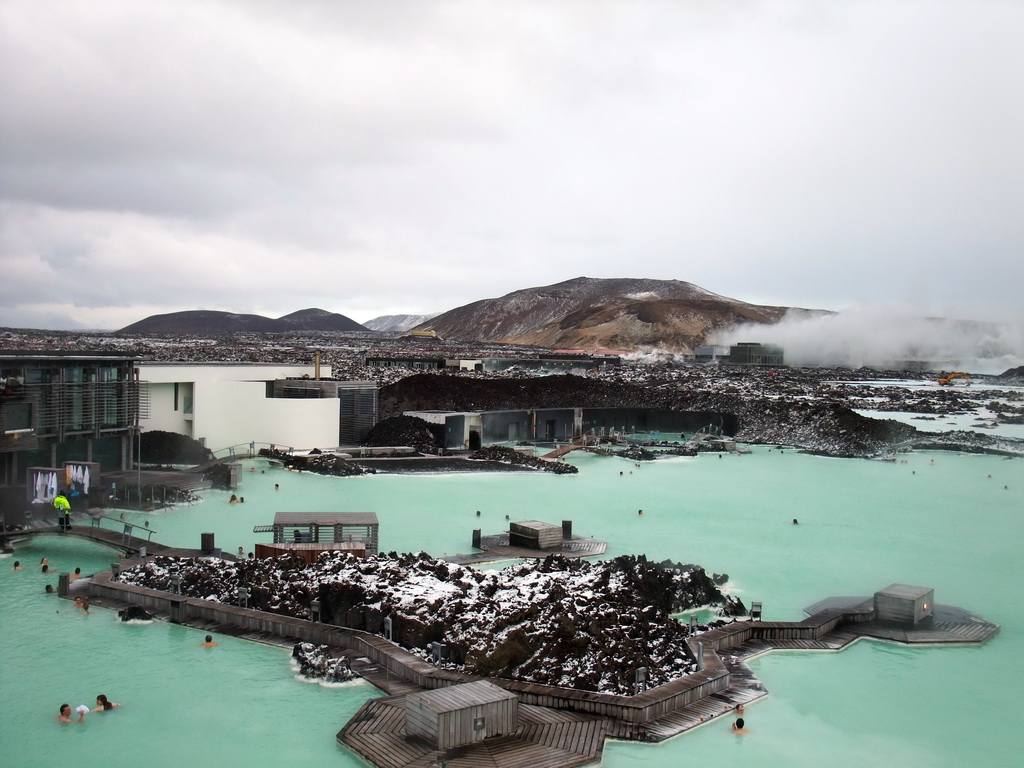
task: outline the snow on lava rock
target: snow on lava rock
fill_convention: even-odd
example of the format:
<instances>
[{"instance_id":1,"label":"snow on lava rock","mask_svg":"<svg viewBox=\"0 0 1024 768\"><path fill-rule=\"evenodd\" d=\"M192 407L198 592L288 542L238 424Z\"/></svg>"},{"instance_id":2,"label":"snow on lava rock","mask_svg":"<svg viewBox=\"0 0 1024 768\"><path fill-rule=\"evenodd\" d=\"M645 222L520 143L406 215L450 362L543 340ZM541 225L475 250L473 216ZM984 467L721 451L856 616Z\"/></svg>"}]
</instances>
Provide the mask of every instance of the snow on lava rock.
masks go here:
<instances>
[{"instance_id":1,"label":"snow on lava rock","mask_svg":"<svg viewBox=\"0 0 1024 768\"><path fill-rule=\"evenodd\" d=\"M171 574L180 574L183 595L233 603L238 586L249 587L249 608L307 618L312 599L320 599L322 621L382 634L384 617L391 617L394 641L429 660L432 641L445 644L441 665L470 673L580 689L623 694L633 694L635 669L646 666L650 685L658 685L695 670L695 661L685 641L689 631L669 614L700 606L719 605L724 615L741 612L742 604L724 595L699 565L649 564L644 557L625 556L596 564L557 556L517 564L500 571L479 571L420 554L386 555L363 559L341 552L329 552L310 566L294 555L232 563L214 559L160 557L121 572L120 582L156 589L169 589Z\"/></svg>"}]
</instances>

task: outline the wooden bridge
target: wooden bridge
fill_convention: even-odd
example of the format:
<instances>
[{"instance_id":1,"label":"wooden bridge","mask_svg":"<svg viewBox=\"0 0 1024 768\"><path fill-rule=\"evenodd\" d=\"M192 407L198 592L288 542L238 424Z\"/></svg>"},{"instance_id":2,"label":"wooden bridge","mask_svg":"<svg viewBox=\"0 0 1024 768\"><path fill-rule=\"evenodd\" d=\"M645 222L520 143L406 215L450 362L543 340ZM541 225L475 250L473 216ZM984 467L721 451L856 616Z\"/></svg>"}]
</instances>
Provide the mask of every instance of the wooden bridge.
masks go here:
<instances>
[{"instance_id":1,"label":"wooden bridge","mask_svg":"<svg viewBox=\"0 0 1024 768\"><path fill-rule=\"evenodd\" d=\"M180 557L190 557L202 554L200 550L171 547L152 540L152 536L157 532L144 525L140 526L117 518L91 513L72 515L72 526L66 531L55 524L37 521L29 527L17 530L7 530L0 532L0 544L6 550L19 541L30 539L38 535L54 535L87 540L109 546L128 555L138 555L144 548L147 556L158 555ZM221 555L226 559L235 559L229 555Z\"/></svg>"}]
</instances>

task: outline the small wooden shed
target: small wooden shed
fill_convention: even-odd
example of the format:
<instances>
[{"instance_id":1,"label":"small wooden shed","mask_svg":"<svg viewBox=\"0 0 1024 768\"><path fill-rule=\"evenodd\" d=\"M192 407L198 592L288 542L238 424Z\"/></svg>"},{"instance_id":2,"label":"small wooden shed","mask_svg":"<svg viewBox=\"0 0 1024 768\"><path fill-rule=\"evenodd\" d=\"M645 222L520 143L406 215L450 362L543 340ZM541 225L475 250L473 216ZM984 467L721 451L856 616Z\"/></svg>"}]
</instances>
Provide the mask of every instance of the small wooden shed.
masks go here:
<instances>
[{"instance_id":1,"label":"small wooden shed","mask_svg":"<svg viewBox=\"0 0 1024 768\"><path fill-rule=\"evenodd\" d=\"M277 512L272 525L260 525L253 528L254 533L272 532L275 545L296 545L341 543L358 545L353 549L363 549L368 557L378 554L379 524L376 514L372 512L342 513L338 512L301 512L295 513ZM321 549L341 549L344 547L325 547Z\"/></svg>"},{"instance_id":2,"label":"small wooden shed","mask_svg":"<svg viewBox=\"0 0 1024 768\"><path fill-rule=\"evenodd\" d=\"M471 744L491 737L514 734L518 728L518 696L485 680L481 680L417 693L406 696L406 735L422 737L437 749L446 749Z\"/></svg>"},{"instance_id":3,"label":"small wooden shed","mask_svg":"<svg viewBox=\"0 0 1024 768\"><path fill-rule=\"evenodd\" d=\"M874 598L874 606L878 620L894 622L910 626L916 625L926 618L931 617L934 609L934 589L901 584L893 584L888 587L875 593Z\"/></svg>"},{"instance_id":4,"label":"small wooden shed","mask_svg":"<svg viewBox=\"0 0 1024 768\"><path fill-rule=\"evenodd\" d=\"M535 549L559 549L563 543L563 531L561 526L539 521L521 521L510 523L509 540L510 545Z\"/></svg>"}]
</instances>

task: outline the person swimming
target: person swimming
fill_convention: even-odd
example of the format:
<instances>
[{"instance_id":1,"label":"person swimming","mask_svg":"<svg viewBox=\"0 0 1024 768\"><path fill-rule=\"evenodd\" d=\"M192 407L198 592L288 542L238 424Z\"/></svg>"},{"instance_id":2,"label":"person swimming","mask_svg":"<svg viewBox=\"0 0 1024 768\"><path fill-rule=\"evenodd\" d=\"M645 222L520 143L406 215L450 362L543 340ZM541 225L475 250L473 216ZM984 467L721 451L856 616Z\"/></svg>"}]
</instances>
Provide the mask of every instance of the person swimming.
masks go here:
<instances>
[{"instance_id":1,"label":"person swimming","mask_svg":"<svg viewBox=\"0 0 1024 768\"><path fill-rule=\"evenodd\" d=\"M217 646L217 643L213 641L212 635L205 635L205 642L201 643L201 647L213 647Z\"/></svg>"},{"instance_id":2,"label":"person swimming","mask_svg":"<svg viewBox=\"0 0 1024 768\"><path fill-rule=\"evenodd\" d=\"M71 715L72 711L70 704L65 703L60 706L59 711L59 722L64 723L72 723ZM79 717L78 722L80 723L84 721L84 713L79 707Z\"/></svg>"},{"instance_id":3,"label":"person swimming","mask_svg":"<svg viewBox=\"0 0 1024 768\"><path fill-rule=\"evenodd\" d=\"M744 718L740 717L733 723L732 728L732 733L739 735L745 734L748 732L745 728L745 723Z\"/></svg>"},{"instance_id":4,"label":"person swimming","mask_svg":"<svg viewBox=\"0 0 1024 768\"><path fill-rule=\"evenodd\" d=\"M91 711L106 711L118 706L118 703L109 701L108 697L103 694L99 694L96 699L97 706Z\"/></svg>"}]
</instances>

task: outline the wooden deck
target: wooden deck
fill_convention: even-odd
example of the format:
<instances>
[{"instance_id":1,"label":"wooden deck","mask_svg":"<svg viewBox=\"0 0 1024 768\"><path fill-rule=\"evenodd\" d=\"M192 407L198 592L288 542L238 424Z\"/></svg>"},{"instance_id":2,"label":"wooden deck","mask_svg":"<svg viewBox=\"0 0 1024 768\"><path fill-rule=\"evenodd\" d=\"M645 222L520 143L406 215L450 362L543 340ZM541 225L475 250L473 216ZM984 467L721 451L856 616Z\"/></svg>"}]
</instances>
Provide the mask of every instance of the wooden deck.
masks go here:
<instances>
[{"instance_id":1,"label":"wooden deck","mask_svg":"<svg viewBox=\"0 0 1024 768\"><path fill-rule=\"evenodd\" d=\"M443 764L450 768L572 768L600 761L605 738L611 734L613 722L605 719L521 704L519 708L519 727L514 735L500 736L466 746L445 750L436 749L424 741L408 737L405 730L405 697L388 697L368 701L337 735L338 741L375 765L387 768L426 768Z\"/></svg>"},{"instance_id":2,"label":"wooden deck","mask_svg":"<svg viewBox=\"0 0 1024 768\"><path fill-rule=\"evenodd\" d=\"M368 701L336 735L339 741L376 766L391 768L426 768L443 764L453 768L572 768L600 760L605 737L658 743L719 718L734 716L737 705L753 703L768 693L747 665L752 658L771 651L838 651L863 638L914 645L979 645L1000 630L998 625L957 607L936 605L932 617L911 628L877 620L869 597L832 597L808 607L809 618L794 622L737 621L690 638L703 643L704 670L631 697L496 680L490 681L520 695L520 721L516 732L455 749L440 750L405 733L405 696L425 689L474 680L473 676L438 670L383 639L356 631L219 605L217 611L195 610L181 622L196 628L290 648L306 629L326 630L333 654L349 656L353 670L390 696ZM72 581L71 594L89 590L89 583L108 574ZM93 601L93 605L119 608L120 592ZM291 637L251 629L257 626L282 633L299 632ZM360 642L349 644L346 633L358 633ZM217 622L199 618L197 614L216 615ZM229 624L237 613L240 624ZM157 545L146 542L155 555ZM672 701L671 708L657 703ZM132 601L130 589L123 598Z\"/></svg>"},{"instance_id":3,"label":"wooden deck","mask_svg":"<svg viewBox=\"0 0 1024 768\"><path fill-rule=\"evenodd\" d=\"M999 625L958 607L936 604L933 608L933 614L912 628L891 622L873 620L839 628L831 633L837 636L853 635L855 640L862 637L911 645L974 645L983 643L999 630ZM805 613L812 615L828 610L858 611L867 614L873 614L872 597L831 597L813 604L804 609Z\"/></svg>"},{"instance_id":4,"label":"wooden deck","mask_svg":"<svg viewBox=\"0 0 1024 768\"><path fill-rule=\"evenodd\" d=\"M144 470L140 473L136 470L116 471L103 473L103 479L104 485L109 487L112 482L120 486L138 487L141 479L141 486L165 486L180 490L197 491L211 488L211 481L204 479L205 470L214 465L224 461L217 461L206 465L185 470Z\"/></svg>"}]
</instances>

